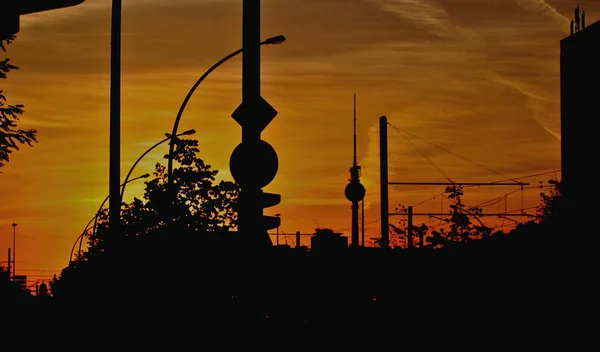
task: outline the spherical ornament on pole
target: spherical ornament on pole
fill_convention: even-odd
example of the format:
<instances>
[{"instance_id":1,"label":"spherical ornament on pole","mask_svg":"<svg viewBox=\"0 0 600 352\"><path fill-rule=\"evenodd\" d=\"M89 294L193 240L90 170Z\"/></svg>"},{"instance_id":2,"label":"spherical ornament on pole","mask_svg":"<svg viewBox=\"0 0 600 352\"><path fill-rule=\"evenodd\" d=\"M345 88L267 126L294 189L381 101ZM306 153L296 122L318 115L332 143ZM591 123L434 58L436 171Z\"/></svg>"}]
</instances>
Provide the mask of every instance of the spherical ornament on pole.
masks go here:
<instances>
[{"instance_id":1,"label":"spherical ornament on pole","mask_svg":"<svg viewBox=\"0 0 600 352\"><path fill-rule=\"evenodd\" d=\"M345 195L348 200L352 202L357 202L361 201L364 197L366 193L366 189L365 188L361 183L357 182L351 182L346 186L345 191Z\"/></svg>"},{"instance_id":2,"label":"spherical ornament on pole","mask_svg":"<svg viewBox=\"0 0 600 352\"><path fill-rule=\"evenodd\" d=\"M234 179L242 188L247 187L253 187L262 188L269 184L276 176L278 169L278 157L273 147L265 141L260 140L254 141L245 141L239 144L234 150L230 158L230 171Z\"/></svg>"}]
</instances>

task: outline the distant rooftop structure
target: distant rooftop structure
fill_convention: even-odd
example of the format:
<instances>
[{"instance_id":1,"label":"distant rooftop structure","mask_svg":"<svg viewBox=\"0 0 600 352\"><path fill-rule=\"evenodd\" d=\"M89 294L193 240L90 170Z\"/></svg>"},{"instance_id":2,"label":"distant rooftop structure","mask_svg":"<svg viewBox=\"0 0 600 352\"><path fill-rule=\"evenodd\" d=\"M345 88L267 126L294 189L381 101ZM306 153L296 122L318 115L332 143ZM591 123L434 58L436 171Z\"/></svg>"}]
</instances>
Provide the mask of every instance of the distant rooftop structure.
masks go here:
<instances>
[{"instance_id":1,"label":"distant rooftop structure","mask_svg":"<svg viewBox=\"0 0 600 352\"><path fill-rule=\"evenodd\" d=\"M586 28L586 16L585 11L584 9L577 6L574 11L574 19L572 19L570 25L570 29L571 35L580 31Z\"/></svg>"},{"instance_id":2,"label":"distant rooftop structure","mask_svg":"<svg viewBox=\"0 0 600 352\"><path fill-rule=\"evenodd\" d=\"M342 250L348 247L348 238L342 235L342 233L337 233L330 229L318 228L315 231L315 235L311 237L311 251L332 251Z\"/></svg>"},{"instance_id":3,"label":"distant rooftop structure","mask_svg":"<svg viewBox=\"0 0 600 352\"><path fill-rule=\"evenodd\" d=\"M597 45L593 42L596 41L597 43L597 39L594 40L590 39L592 37L597 38L598 34L600 30L600 21L597 21L591 24L587 24L585 18L585 14L583 11L579 18L579 24L574 20L571 21L571 34L561 39L561 45L570 45L579 46L583 44L576 44L574 43L585 42L590 43L595 49ZM576 10L576 14L578 13Z\"/></svg>"}]
</instances>

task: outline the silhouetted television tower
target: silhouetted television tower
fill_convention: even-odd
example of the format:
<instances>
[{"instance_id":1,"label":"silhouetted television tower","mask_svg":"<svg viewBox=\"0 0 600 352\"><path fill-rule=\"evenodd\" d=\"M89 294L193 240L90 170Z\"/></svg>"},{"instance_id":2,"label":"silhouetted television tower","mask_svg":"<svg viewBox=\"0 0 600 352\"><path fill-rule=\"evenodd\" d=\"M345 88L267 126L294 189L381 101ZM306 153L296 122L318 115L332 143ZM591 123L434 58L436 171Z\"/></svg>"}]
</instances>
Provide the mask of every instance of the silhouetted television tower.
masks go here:
<instances>
[{"instance_id":1,"label":"silhouetted television tower","mask_svg":"<svg viewBox=\"0 0 600 352\"><path fill-rule=\"evenodd\" d=\"M351 247L359 247L359 227L358 214L359 202L363 200L366 193L366 189L360 182L360 167L357 163L357 154L356 150L357 146L356 137L356 94L354 94L354 116L353 155L353 164L350 170L350 176L349 183L345 189L345 197L352 202L352 224Z\"/></svg>"}]
</instances>

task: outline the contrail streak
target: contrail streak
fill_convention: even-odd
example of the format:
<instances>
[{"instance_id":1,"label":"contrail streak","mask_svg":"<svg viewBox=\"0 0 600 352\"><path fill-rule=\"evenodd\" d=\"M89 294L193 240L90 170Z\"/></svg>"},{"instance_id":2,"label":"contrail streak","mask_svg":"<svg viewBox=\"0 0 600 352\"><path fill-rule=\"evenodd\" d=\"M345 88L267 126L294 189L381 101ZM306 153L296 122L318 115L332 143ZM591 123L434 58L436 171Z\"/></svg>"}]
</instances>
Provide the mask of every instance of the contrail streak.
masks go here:
<instances>
[{"instance_id":1,"label":"contrail streak","mask_svg":"<svg viewBox=\"0 0 600 352\"><path fill-rule=\"evenodd\" d=\"M570 20L559 12L552 6L548 4L545 0L525 0L532 5L542 8L544 10L548 11L552 14L556 16L569 23L571 21Z\"/></svg>"}]
</instances>

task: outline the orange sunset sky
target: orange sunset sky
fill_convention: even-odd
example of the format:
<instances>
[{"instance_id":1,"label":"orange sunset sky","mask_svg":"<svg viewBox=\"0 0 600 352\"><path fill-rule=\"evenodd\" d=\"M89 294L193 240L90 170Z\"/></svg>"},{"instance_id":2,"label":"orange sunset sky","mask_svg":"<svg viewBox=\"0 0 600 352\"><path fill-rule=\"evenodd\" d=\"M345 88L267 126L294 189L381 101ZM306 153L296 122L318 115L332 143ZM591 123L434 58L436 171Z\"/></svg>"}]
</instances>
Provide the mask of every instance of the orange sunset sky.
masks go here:
<instances>
[{"instance_id":1,"label":"orange sunset sky","mask_svg":"<svg viewBox=\"0 0 600 352\"><path fill-rule=\"evenodd\" d=\"M365 237L380 236L379 179L379 116L387 115L389 123L389 182L495 182L512 178L531 183L521 192L519 187L465 187L464 202L469 205L488 204L483 211L493 213L523 209L532 214L539 203L540 183L560 176L559 41L568 35L576 0L262 0L262 38L283 34L288 40L282 45L262 47L262 95L279 113L262 135L278 152L280 163L277 177L264 191L282 194L281 204L264 212L270 214L281 213L280 234L313 233L316 227L330 228L350 236L350 202L343 196L352 161L353 93L357 94L358 161L367 193L365 199ZM67 266L72 245L108 193L110 32L111 0L88 0L76 7L22 16L20 32L5 54L20 70L11 72L1 87L11 104L25 104L19 128L37 128L39 143L14 152L0 174L0 257L3 262L12 243L13 222L17 222L17 274L45 280ZM122 179L136 159L169 132L181 103L194 82L213 64L242 45L242 0L123 0L122 21ZM220 178L230 180L229 156L241 139L241 127L230 117L241 101L241 54L217 69L199 86L184 112L178 131L194 128L200 145L200 157L219 171ZM399 204L415 205L414 212L449 211L440 196L445 186L390 186L390 212ZM143 158L132 177L151 171L169 149L166 143ZM600 2L581 0L589 25L600 18ZM515 221L527 221L526 217L514 217L512 221L491 217L481 219L491 227L508 231ZM135 181L126 188L125 201L142 194L143 181ZM434 224L427 216L414 221ZM390 217L390 223L397 224L400 217Z\"/></svg>"}]
</instances>

